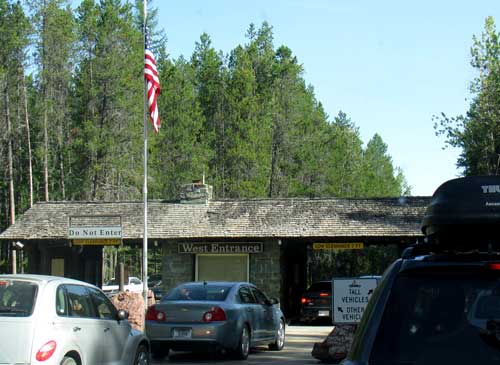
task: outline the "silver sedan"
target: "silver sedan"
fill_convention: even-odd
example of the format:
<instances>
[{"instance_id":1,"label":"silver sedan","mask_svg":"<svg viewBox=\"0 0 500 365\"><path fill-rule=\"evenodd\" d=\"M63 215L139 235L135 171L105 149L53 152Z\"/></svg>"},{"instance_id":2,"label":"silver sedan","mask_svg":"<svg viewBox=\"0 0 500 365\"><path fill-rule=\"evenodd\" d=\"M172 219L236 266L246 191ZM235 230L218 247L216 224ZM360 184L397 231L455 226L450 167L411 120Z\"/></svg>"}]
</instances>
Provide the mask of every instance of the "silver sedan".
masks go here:
<instances>
[{"instance_id":1,"label":"silver sedan","mask_svg":"<svg viewBox=\"0 0 500 365\"><path fill-rule=\"evenodd\" d=\"M90 284L75 280L60 277L31 275L0 275L0 364L81 365L111 364L116 365L149 365L149 342L144 334L133 329L127 320L128 314L124 311L118 311L101 290Z\"/></svg>"},{"instance_id":2,"label":"silver sedan","mask_svg":"<svg viewBox=\"0 0 500 365\"><path fill-rule=\"evenodd\" d=\"M270 350L282 350L285 343L285 319L276 299L269 299L264 293L251 283L241 282L191 282L180 285L172 290L158 303L149 308L146 315L146 332L151 342L151 350L154 358L159 359L167 355L170 349L178 351L216 351L221 350L229 352L239 359L247 359L250 348L259 345L268 345Z\"/></svg>"}]
</instances>

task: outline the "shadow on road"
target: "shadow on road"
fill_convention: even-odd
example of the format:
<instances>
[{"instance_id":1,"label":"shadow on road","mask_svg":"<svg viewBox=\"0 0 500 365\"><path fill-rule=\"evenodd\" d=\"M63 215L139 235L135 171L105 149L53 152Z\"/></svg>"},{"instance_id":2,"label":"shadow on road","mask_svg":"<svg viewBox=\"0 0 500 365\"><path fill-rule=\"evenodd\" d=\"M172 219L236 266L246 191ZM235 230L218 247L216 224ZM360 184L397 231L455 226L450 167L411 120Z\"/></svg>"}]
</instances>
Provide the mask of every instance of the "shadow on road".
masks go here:
<instances>
[{"instance_id":1,"label":"shadow on road","mask_svg":"<svg viewBox=\"0 0 500 365\"><path fill-rule=\"evenodd\" d=\"M171 352L168 357L160 361L154 361L153 364L181 364L185 365L204 364L211 364L218 363L226 365L247 364L297 365L302 364L320 364L321 362L312 357L311 353L314 343L323 341L333 328L333 326L293 326L291 325L286 327L286 341L285 348L281 351L269 351L267 346L258 347L252 349L248 358L246 361L236 360L226 353L200 353L178 352Z\"/></svg>"}]
</instances>

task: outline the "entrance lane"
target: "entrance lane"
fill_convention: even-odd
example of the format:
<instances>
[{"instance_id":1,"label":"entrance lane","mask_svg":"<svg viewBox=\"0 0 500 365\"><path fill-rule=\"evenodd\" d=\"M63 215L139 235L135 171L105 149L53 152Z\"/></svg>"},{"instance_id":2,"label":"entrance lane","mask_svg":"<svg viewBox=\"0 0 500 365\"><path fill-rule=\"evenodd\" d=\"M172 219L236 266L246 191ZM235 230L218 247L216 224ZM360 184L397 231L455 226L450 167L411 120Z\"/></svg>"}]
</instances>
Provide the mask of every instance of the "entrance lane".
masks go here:
<instances>
[{"instance_id":1,"label":"entrance lane","mask_svg":"<svg viewBox=\"0 0 500 365\"><path fill-rule=\"evenodd\" d=\"M255 365L262 364L295 365L302 364L319 364L320 361L312 357L311 353L314 343L323 341L333 328L332 326L299 326L291 325L286 327L286 342L283 351L268 351L265 347L253 349L247 360L244 361L231 359L222 355L212 356L208 354L197 354L178 352L171 352L169 357L161 361L153 361L152 364L181 364L186 365L205 364L222 364L226 365L249 364Z\"/></svg>"}]
</instances>

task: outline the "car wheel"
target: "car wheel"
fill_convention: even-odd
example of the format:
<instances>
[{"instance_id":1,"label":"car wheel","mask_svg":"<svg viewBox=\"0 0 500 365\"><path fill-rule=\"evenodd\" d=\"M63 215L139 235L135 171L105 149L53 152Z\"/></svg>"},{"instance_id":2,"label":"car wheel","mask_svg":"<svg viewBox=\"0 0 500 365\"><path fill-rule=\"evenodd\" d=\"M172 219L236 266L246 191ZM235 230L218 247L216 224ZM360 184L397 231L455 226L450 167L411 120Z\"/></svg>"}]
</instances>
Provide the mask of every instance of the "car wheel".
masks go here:
<instances>
[{"instance_id":1,"label":"car wheel","mask_svg":"<svg viewBox=\"0 0 500 365\"><path fill-rule=\"evenodd\" d=\"M72 357L65 356L62 360L60 364L61 365L78 365L78 362Z\"/></svg>"},{"instance_id":2,"label":"car wheel","mask_svg":"<svg viewBox=\"0 0 500 365\"><path fill-rule=\"evenodd\" d=\"M168 355L169 351L169 349L167 348L161 347L157 345L153 345L151 348L152 355L153 359L158 360L160 360L164 358Z\"/></svg>"},{"instance_id":3,"label":"car wheel","mask_svg":"<svg viewBox=\"0 0 500 365\"><path fill-rule=\"evenodd\" d=\"M270 344L269 345L269 349L272 350L277 351L281 351L283 348L285 344L285 324L283 320L280 320L279 326L276 334L276 338L274 342Z\"/></svg>"},{"instance_id":4,"label":"car wheel","mask_svg":"<svg viewBox=\"0 0 500 365\"><path fill-rule=\"evenodd\" d=\"M238 345L235 351L235 357L238 359L243 360L247 359L249 354L250 348L250 341L251 337L249 329L247 325L244 325L240 334L240 338L238 344Z\"/></svg>"},{"instance_id":5,"label":"car wheel","mask_svg":"<svg viewBox=\"0 0 500 365\"><path fill-rule=\"evenodd\" d=\"M150 361L149 360L149 352L146 346L141 344L138 348L135 356L134 365L149 365Z\"/></svg>"}]
</instances>

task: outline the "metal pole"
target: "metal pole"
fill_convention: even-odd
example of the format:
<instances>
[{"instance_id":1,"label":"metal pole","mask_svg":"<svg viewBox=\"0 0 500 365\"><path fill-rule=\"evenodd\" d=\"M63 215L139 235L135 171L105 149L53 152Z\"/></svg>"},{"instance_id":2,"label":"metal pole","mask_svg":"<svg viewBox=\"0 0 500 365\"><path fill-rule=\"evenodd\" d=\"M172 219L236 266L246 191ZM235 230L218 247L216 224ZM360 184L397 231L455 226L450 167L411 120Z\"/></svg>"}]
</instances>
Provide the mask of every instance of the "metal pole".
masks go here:
<instances>
[{"instance_id":1,"label":"metal pole","mask_svg":"<svg viewBox=\"0 0 500 365\"><path fill-rule=\"evenodd\" d=\"M124 290L125 282L125 273L124 264L125 263L121 262L119 264L119 270L118 281L119 287L118 291L121 292L125 291Z\"/></svg>"},{"instance_id":2,"label":"metal pole","mask_svg":"<svg viewBox=\"0 0 500 365\"><path fill-rule=\"evenodd\" d=\"M144 79L144 148L144 181L143 185L144 205L144 223L143 246L143 291L143 295L146 307L148 306L148 295L147 272L147 251L148 247L147 214L147 163L148 156L147 143L147 134L148 130L147 125L147 88L146 79ZM144 48L145 46L146 27L147 13L147 0L144 0L143 6L144 16L143 32L144 38ZM144 52L143 55L144 58Z\"/></svg>"},{"instance_id":3,"label":"metal pole","mask_svg":"<svg viewBox=\"0 0 500 365\"><path fill-rule=\"evenodd\" d=\"M20 250L20 273L23 274L24 274L24 255L22 247Z\"/></svg>"},{"instance_id":4,"label":"metal pole","mask_svg":"<svg viewBox=\"0 0 500 365\"><path fill-rule=\"evenodd\" d=\"M12 274L17 274L17 252L15 248L12 248Z\"/></svg>"}]
</instances>

